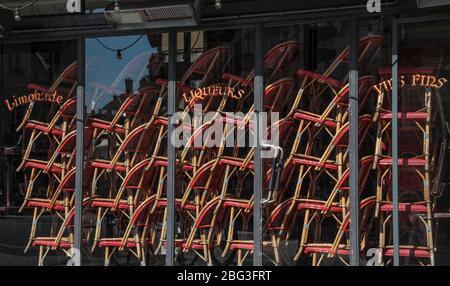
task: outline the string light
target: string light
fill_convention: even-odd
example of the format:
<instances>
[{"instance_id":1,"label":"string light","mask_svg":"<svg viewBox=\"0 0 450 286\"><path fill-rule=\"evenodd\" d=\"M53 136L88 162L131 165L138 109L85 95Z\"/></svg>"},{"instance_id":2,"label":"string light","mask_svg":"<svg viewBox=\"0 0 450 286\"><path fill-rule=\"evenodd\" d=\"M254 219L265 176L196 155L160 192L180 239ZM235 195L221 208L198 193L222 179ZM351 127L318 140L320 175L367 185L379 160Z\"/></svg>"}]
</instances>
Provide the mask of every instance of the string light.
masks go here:
<instances>
[{"instance_id":1,"label":"string light","mask_svg":"<svg viewBox=\"0 0 450 286\"><path fill-rule=\"evenodd\" d=\"M14 11L14 18L16 22L20 22L21 20L21 16L20 12L18 8L17 7Z\"/></svg>"},{"instance_id":2,"label":"string light","mask_svg":"<svg viewBox=\"0 0 450 286\"><path fill-rule=\"evenodd\" d=\"M142 39L143 35L141 35L133 42L127 46L123 48L117 49L112 48L108 46L98 39L95 40L103 47L108 50L112 51L116 53L116 57L119 61L120 60L123 58L122 52L127 50L132 47L141 39Z\"/></svg>"},{"instance_id":3,"label":"string light","mask_svg":"<svg viewBox=\"0 0 450 286\"><path fill-rule=\"evenodd\" d=\"M219 10L222 8L222 1L220 0L215 0L215 7L218 11Z\"/></svg>"}]
</instances>

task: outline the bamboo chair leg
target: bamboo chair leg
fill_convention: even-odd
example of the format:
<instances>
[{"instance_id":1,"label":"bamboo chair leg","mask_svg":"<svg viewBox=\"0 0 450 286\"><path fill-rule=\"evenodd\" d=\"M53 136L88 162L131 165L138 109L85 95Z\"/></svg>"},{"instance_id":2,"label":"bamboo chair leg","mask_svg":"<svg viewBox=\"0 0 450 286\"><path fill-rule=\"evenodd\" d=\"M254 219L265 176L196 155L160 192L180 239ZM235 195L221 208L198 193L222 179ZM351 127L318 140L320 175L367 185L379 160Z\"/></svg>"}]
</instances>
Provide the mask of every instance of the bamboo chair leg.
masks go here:
<instances>
[{"instance_id":1,"label":"bamboo chair leg","mask_svg":"<svg viewBox=\"0 0 450 286\"><path fill-rule=\"evenodd\" d=\"M95 249L100 238L101 233L102 215L102 207L99 207L97 213L96 227L95 232L93 244L91 249L91 253L93 253Z\"/></svg>"},{"instance_id":2,"label":"bamboo chair leg","mask_svg":"<svg viewBox=\"0 0 450 286\"><path fill-rule=\"evenodd\" d=\"M156 250L154 251L157 253L159 253L159 251L163 246L163 244L166 238L166 233L167 227L166 223L167 219L167 208L165 208L164 211L163 217L163 221L161 231L161 235L159 244Z\"/></svg>"},{"instance_id":3,"label":"bamboo chair leg","mask_svg":"<svg viewBox=\"0 0 450 286\"><path fill-rule=\"evenodd\" d=\"M378 257L378 265L382 266L383 264L383 253L385 245L385 235L386 235L385 231L386 231L384 219L384 215L382 214L381 213L378 219L379 221L379 238Z\"/></svg>"},{"instance_id":4,"label":"bamboo chair leg","mask_svg":"<svg viewBox=\"0 0 450 286\"><path fill-rule=\"evenodd\" d=\"M294 261L297 261L300 257L303 252L304 247L308 236L310 220L309 218L310 214L310 210L306 209L308 210L305 210L304 221L302 230L302 234L300 240L299 248L294 258Z\"/></svg>"},{"instance_id":5,"label":"bamboo chair leg","mask_svg":"<svg viewBox=\"0 0 450 286\"><path fill-rule=\"evenodd\" d=\"M24 251L24 253L26 253L31 245L34 239L36 231L37 226L37 222L44 211L44 209L40 209L38 214L38 208L34 208L33 214L32 225L28 242L26 247Z\"/></svg>"},{"instance_id":6,"label":"bamboo chair leg","mask_svg":"<svg viewBox=\"0 0 450 286\"><path fill-rule=\"evenodd\" d=\"M44 250L44 246L41 245L39 248L38 266L43 266L43 260Z\"/></svg>"},{"instance_id":7,"label":"bamboo chair leg","mask_svg":"<svg viewBox=\"0 0 450 286\"><path fill-rule=\"evenodd\" d=\"M377 180L376 193L376 197L375 214L375 218L377 218L380 214L379 215L380 209L380 205L382 198L382 171L379 167L377 170Z\"/></svg>"},{"instance_id":8,"label":"bamboo chair leg","mask_svg":"<svg viewBox=\"0 0 450 286\"><path fill-rule=\"evenodd\" d=\"M26 193L23 204L22 205L19 210L19 213L22 212L31 196L32 191L35 179L40 173L39 171L38 173L34 167L31 172L30 179L28 183L28 185Z\"/></svg>"},{"instance_id":9,"label":"bamboo chair leg","mask_svg":"<svg viewBox=\"0 0 450 286\"><path fill-rule=\"evenodd\" d=\"M272 232L271 238L272 242L271 241L274 252L275 259L276 265L277 266L279 266L281 261L280 258L278 245L276 237L274 233Z\"/></svg>"},{"instance_id":10,"label":"bamboo chair leg","mask_svg":"<svg viewBox=\"0 0 450 286\"><path fill-rule=\"evenodd\" d=\"M238 258L237 257L238 262L238 266L242 266L243 264L242 254L242 250L240 249L238 249L238 254L237 252Z\"/></svg>"},{"instance_id":11,"label":"bamboo chair leg","mask_svg":"<svg viewBox=\"0 0 450 286\"><path fill-rule=\"evenodd\" d=\"M146 258L145 251L146 247L142 246L141 248L140 261L140 265L143 266L147 266L146 262Z\"/></svg>"},{"instance_id":12,"label":"bamboo chair leg","mask_svg":"<svg viewBox=\"0 0 450 286\"><path fill-rule=\"evenodd\" d=\"M378 161L381 155L382 136L382 133L383 127L380 121L378 124L377 131L377 133L375 147L375 152L374 156L373 165L372 169L374 170L376 169L378 165Z\"/></svg>"},{"instance_id":13,"label":"bamboo chair leg","mask_svg":"<svg viewBox=\"0 0 450 286\"><path fill-rule=\"evenodd\" d=\"M16 172L20 172L23 168L24 165L26 161L29 157L31 153L32 148L36 139L42 132L39 132L37 135L35 130L33 130L30 137L27 147L22 159L21 163L17 169L16 168Z\"/></svg>"},{"instance_id":14,"label":"bamboo chair leg","mask_svg":"<svg viewBox=\"0 0 450 286\"><path fill-rule=\"evenodd\" d=\"M231 245L231 241L233 240L234 228L234 220L235 214L234 216L235 208L231 208L229 216L229 222L227 238L226 244L221 256L223 258L225 257L229 250Z\"/></svg>"},{"instance_id":15,"label":"bamboo chair leg","mask_svg":"<svg viewBox=\"0 0 450 286\"><path fill-rule=\"evenodd\" d=\"M104 263L104 266L109 266L110 264L110 249L107 245L107 247L105 247L105 254L104 261L105 259Z\"/></svg>"},{"instance_id":16,"label":"bamboo chair leg","mask_svg":"<svg viewBox=\"0 0 450 286\"><path fill-rule=\"evenodd\" d=\"M312 261L312 266L318 266L317 255L317 253L313 253L312 258L313 258Z\"/></svg>"},{"instance_id":17,"label":"bamboo chair leg","mask_svg":"<svg viewBox=\"0 0 450 286\"><path fill-rule=\"evenodd\" d=\"M427 119L425 125L424 143L425 163L425 180L423 184L424 186L424 198L426 202L427 206L426 230L427 232L427 245L430 252L430 264L434 267L434 247L433 243L432 220L432 211L430 191L431 180L430 179L430 151L431 115L431 91L427 91L425 94L425 99L427 115Z\"/></svg>"}]
</instances>

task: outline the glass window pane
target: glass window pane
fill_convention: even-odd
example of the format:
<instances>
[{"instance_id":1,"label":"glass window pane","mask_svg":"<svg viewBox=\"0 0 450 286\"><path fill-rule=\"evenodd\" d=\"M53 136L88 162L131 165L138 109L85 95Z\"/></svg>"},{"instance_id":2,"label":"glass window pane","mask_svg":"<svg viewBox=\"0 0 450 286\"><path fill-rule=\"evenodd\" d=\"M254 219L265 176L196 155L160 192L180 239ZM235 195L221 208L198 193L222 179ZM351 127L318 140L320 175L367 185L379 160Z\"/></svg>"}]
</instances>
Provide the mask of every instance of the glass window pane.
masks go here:
<instances>
[{"instance_id":1,"label":"glass window pane","mask_svg":"<svg viewBox=\"0 0 450 286\"><path fill-rule=\"evenodd\" d=\"M349 265L349 238L349 190L348 186L349 164L348 134L349 130L348 120L350 31L349 23L344 21L303 24L267 28L265 32L265 109L272 114L277 114L279 119L271 122L271 128L279 133L279 145L283 150L283 157L276 160L265 158L265 195L268 199L264 205L264 264L269 265L297 265L301 266L338 265ZM360 116L360 128L366 128L371 121L370 116ZM360 140L364 139L365 133L361 132Z\"/></svg>"},{"instance_id":2,"label":"glass window pane","mask_svg":"<svg viewBox=\"0 0 450 286\"><path fill-rule=\"evenodd\" d=\"M85 264L98 265L164 265L164 248L161 241L165 226L162 213L157 207L165 193L166 163L165 159L167 124L166 106L167 90L160 82L167 78L167 38L162 34L145 34L128 36L86 39L86 114L84 186L88 203L88 210L84 215L84 236L87 240L87 250L83 257Z\"/></svg>"},{"instance_id":3,"label":"glass window pane","mask_svg":"<svg viewBox=\"0 0 450 286\"><path fill-rule=\"evenodd\" d=\"M65 265L68 261L68 255L72 254L73 238L73 181L67 181L63 186L63 181L67 179L74 170L76 93L77 77L77 41L59 41L57 42L41 42L22 44L7 44L1 46L0 59L1 72L0 87L4 98L0 113L3 123L0 128L0 145L3 153L1 167L0 192L0 265Z\"/></svg>"},{"instance_id":4,"label":"glass window pane","mask_svg":"<svg viewBox=\"0 0 450 286\"><path fill-rule=\"evenodd\" d=\"M448 265L448 221L449 201L446 193L447 171L446 157L448 154L447 145L448 135L446 111L448 107L448 96L449 90L448 79L449 47L447 34L450 26L448 21L442 22L412 23L399 26L399 93L398 104L399 114L398 118L399 148L399 206L400 212L399 219L400 261L401 265Z\"/></svg>"},{"instance_id":5,"label":"glass window pane","mask_svg":"<svg viewBox=\"0 0 450 286\"><path fill-rule=\"evenodd\" d=\"M176 240L176 263L180 265L252 265L251 250L253 246L252 225L253 189L253 150L250 139L254 122L253 115L254 34L252 29L234 29L236 30L198 31L177 34L177 116L177 130L171 141L177 147L176 216L175 226Z\"/></svg>"},{"instance_id":6,"label":"glass window pane","mask_svg":"<svg viewBox=\"0 0 450 286\"><path fill-rule=\"evenodd\" d=\"M380 119L380 113L391 112L391 108L389 104L382 103L383 99L388 97L383 93L378 92L379 86L391 76L391 23L392 19L368 18L359 22L359 38L359 110L360 114L370 114L372 122L363 141L359 144L360 161L359 165L360 219L359 225L361 249L360 256L360 266L371 266L380 265L381 252L380 247L380 238L385 234L387 238L392 235L392 224L385 223L386 218L379 210L380 203L390 191L392 185L387 183L391 172L391 167L386 165L386 161L379 159L390 157L392 145L388 144L382 144L384 136L391 138L391 129L382 124L386 122ZM364 131L360 123L360 132ZM364 44L365 40L369 45Z\"/></svg>"}]
</instances>

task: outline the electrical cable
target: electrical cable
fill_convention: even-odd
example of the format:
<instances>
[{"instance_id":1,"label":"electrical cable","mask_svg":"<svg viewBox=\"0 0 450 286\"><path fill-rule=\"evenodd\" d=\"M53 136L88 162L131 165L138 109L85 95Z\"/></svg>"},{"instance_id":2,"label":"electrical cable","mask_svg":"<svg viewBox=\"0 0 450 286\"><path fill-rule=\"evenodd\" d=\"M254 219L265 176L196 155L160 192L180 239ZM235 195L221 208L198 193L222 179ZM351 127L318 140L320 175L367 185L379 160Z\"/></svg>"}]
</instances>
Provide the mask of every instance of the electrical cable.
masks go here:
<instances>
[{"instance_id":1,"label":"electrical cable","mask_svg":"<svg viewBox=\"0 0 450 286\"><path fill-rule=\"evenodd\" d=\"M36 3L39 0L31 0L28 4L24 5L21 4L20 7L16 7L12 8L0 3L0 8L6 9L12 11L18 10L22 10L27 8Z\"/></svg>"},{"instance_id":2,"label":"electrical cable","mask_svg":"<svg viewBox=\"0 0 450 286\"><path fill-rule=\"evenodd\" d=\"M112 48L108 46L101 41L97 38L96 39L96 40L101 46L110 51L118 53L117 54L117 58L120 59L122 58L122 52L127 50L134 46L136 44L143 38L144 34L142 35L141 35L134 41L130 44L123 48L117 49Z\"/></svg>"}]
</instances>

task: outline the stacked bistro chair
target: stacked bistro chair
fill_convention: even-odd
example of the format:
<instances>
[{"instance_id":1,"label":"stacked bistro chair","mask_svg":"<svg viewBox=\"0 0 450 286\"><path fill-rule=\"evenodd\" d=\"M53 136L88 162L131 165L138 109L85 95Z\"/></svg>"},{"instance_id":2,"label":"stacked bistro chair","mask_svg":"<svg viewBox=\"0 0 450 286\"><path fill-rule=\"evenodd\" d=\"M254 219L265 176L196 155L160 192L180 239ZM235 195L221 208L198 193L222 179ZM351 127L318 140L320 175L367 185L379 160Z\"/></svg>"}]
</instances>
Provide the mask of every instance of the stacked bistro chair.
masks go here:
<instances>
[{"instance_id":1,"label":"stacked bistro chair","mask_svg":"<svg viewBox=\"0 0 450 286\"><path fill-rule=\"evenodd\" d=\"M300 83L297 95L291 100L285 117L273 124L281 127L280 131L293 137L289 142L285 137L283 147L287 157L279 173L281 184L277 184L278 191L265 207L265 231L268 240L263 242L263 246L273 249L273 262L278 265L292 260L303 261L306 257L313 257L313 265L319 264L316 259L317 255L310 249L306 251L308 244L320 241L322 231L332 233L329 226L322 228L321 223L329 218L334 219L336 232L340 237L335 244L341 242L344 233L348 232L348 194L346 184L348 177L348 116L349 88L347 76L337 77L340 66L348 63L349 48L345 48L322 74L302 69L298 70L297 75ZM379 36L368 36L361 39L359 43L360 54L359 63L361 69L365 70L372 61L383 42L383 38ZM376 82L374 76L364 75L359 78L359 89L360 109L364 109L369 97L372 85ZM372 121L371 115L362 115L359 120L359 136L360 144L364 144ZM253 241L238 241L231 243L230 248L237 250L242 262L242 256L247 256L253 249ZM295 235L299 235L299 243L296 255L289 258L282 257L283 247L287 247L289 240ZM372 157L361 161L362 175L359 183L363 186L369 174ZM266 174L266 178L277 176L273 165ZM308 230L311 222L316 223L314 236ZM303 228L301 222L296 218L303 215ZM270 183L265 186L270 188Z\"/></svg>"},{"instance_id":2,"label":"stacked bistro chair","mask_svg":"<svg viewBox=\"0 0 450 286\"><path fill-rule=\"evenodd\" d=\"M134 211L142 200L152 192L155 192L154 184L146 180L146 176L153 172L155 157L162 154L164 151L163 146L165 135L167 131L167 119L159 116L153 117L147 122L137 127L126 135L117 148L113 145L111 146L110 159L96 159L92 160L93 173L91 197L91 201L90 205L93 209L97 209L97 222L95 240L99 239L101 234L100 230L102 225L103 218L110 210L121 217L123 208L128 216L132 215Z\"/></svg>"},{"instance_id":3,"label":"stacked bistro chair","mask_svg":"<svg viewBox=\"0 0 450 286\"><path fill-rule=\"evenodd\" d=\"M26 119L25 128L31 130L31 133L26 149L22 158L22 162L17 169L17 172L21 170L26 159L28 159L32 151L34 143L38 140L41 135L47 135L49 138L50 144L54 146L59 144L61 139L66 135L68 131L72 131L74 128L74 121L76 110L76 98L71 98L64 103L56 113L49 123L47 123L34 120Z\"/></svg>"},{"instance_id":4,"label":"stacked bistro chair","mask_svg":"<svg viewBox=\"0 0 450 286\"><path fill-rule=\"evenodd\" d=\"M89 207L97 213L97 222L91 252L99 248L104 249L105 266L116 260L113 256L128 253L132 254L144 265L151 256L162 252L165 246L165 222L167 214L167 202L165 188L167 173L166 145L167 139L167 119L164 115L164 101L167 96L168 81L164 79L157 79L154 84L126 97L115 116L109 121L91 119L90 125L94 131L94 140L100 143L102 138L108 135L108 158L95 158L96 150L91 150L94 157L91 163L93 170L93 176ZM218 47L207 51L195 61L177 84L180 91L186 92L197 86L203 86L221 77L231 58L231 49L227 47ZM177 201L177 209L182 209L188 214L195 211L195 206L188 203L182 205L181 196ZM193 168L189 162L183 162L180 172L189 175L193 175ZM184 109L185 115L193 111L194 103L188 103ZM114 217L115 224L111 230L107 223L106 217ZM193 126L183 126L191 131ZM216 103L210 102L211 107Z\"/></svg>"},{"instance_id":5,"label":"stacked bistro chair","mask_svg":"<svg viewBox=\"0 0 450 286\"><path fill-rule=\"evenodd\" d=\"M237 249L230 249L226 241L229 226L237 220L243 221L243 228L245 232L249 230L249 219L252 213L253 195L247 184L252 181L253 173L253 148L248 149L237 146L234 140L235 147L229 148L225 144L231 136L235 141L237 136L249 136L254 124L252 118L255 109L252 104L246 105L246 100L252 97L254 70L247 75L243 77L227 73L223 74L223 79L227 81L227 87L247 90L245 96L232 104L229 98L223 97L215 110L221 115L226 116L222 112L239 110L247 113L242 117L216 117L202 125L193 127L193 135L188 141L187 147L181 152L180 162L192 165L194 173L185 177L190 179L183 184L181 198L181 210L188 214L180 218L188 220L187 229L181 232L176 244L180 249L180 263L187 264L186 254L194 252L194 259L199 258L209 264L225 264L231 262ZM264 108L268 111L284 112L293 94L295 83L293 77L287 77L289 68L299 57L302 47L298 42L290 41L276 46L268 52L264 58L264 67L268 75L267 82L271 83L265 88L264 101ZM220 142L219 146L208 147L208 139L199 146L193 145L198 137L202 137L204 133L209 138L214 137L214 142ZM217 123L224 125L220 139L216 133L212 137L208 134L212 132L209 128ZM195 213L185 209L186 204L194 206ZM244 212L238 208L245 208Z\"/></svg>"},{"instance_id":6,"label":"stacked bistro chair","mask_svg":"<svg viewBox=\"0 0 450 286\"><path fill-rule=\"evenodd\" d=\"M67 256L72 257L75 255L74 240L74 223L75 207L72 207L67 214L62 220L56 227L57 232L56 232L50 236L40 237L34 237L32 243L32 247L39 247L38 266L43 266L46 258L50 251L56 251L65 253ZM86 210L89 202L89 198L84 198L82 205L83 209Z\"/></svg>"},{"instance_id":7,"label":"stacked bistro chair","mask_svg":"<svg viewBox=\"0 0 450 286\"><path fill-rule=\"evenodd\" d=\"M51 94L56 93L63 96L63 102L67 101L76 95L74 94L77 84L77 77L78 65L76 61L63 70L63 71L56 79L50 87L44 86L37 84L33 83L29 83L27 87L30 91L43 92L41 93ZM17 128L17 132L18 131L22 130L26 125L32 116L35 103L30 103L23 117L22 121ZM52 107L53 113L54 115L54 109ZM41 122L42 125L46 123Z\"/></svg>"},{"instance_id":8,"label":"stacked bistro chair","mask_svg":"<svg viewBox=\"0 0 450 286\"><path fill-rule=\"evenodd\" d=\"M63 96L63 101L61 105L56 107L50 106L50 112L46 114L47 120L33 118L36 111L34 107L36 104L41 105L46 103L33 102L29 104L21 122L16 130L31 131L27 146L22 157L22 161L16 170L20 172L23 168L26 160L30 157L36 142L40 140L42 136L46 136L50 147L48 152L53 152L55 148L59 145L62 139L68 133L74 130L74 119L76 111L75 89L77 84L77 77L78 63L74 62L64 69L51 86L49 87L33 83L28 84L27 88L32 91L48 94L56 93L59 96Z\"/></svg>"},{"instance_id":9,"label":"stacked bistro chair","mask_svg":"<svg viewBox=\"0 0 450 286\"><path fill-rule=\"evenodd\" d=\"M27 86L31 91L62 96L62 102L58 105L48 106L48 103L36 102L29 104L22 121L16 131L31 131L30 136L17 171L23 171L27 176L26 181L27 185L23 203L19 211L31 210L33 214L28 243L25 249L25 253L32 247L40 247L38 264L42 265L45 257L50 249L59 250L65 250L67 254L74 253L66 250L71 249L74 240L70 235L67 239L62 237L70 226L73 214L75 181L75 150L76 136L75 125L76 101L74 92L77 85L77 74L78 66L75 61L63 71L49 87L32 83ZM88 149L92 139L92 134L89 128L84 128L85 136L84 147ZM89 190L90 166L86 163L85 175L88 180L83 188L85 193ZM40 220L44 216L50 218L50 225L45 221ZM85 66L89 67L94 61L88 60ZM44 110L49 110L44 117L40 113ZM47 150L41 147L47 145ZM39 236L42 232L46 236ZM36 108L37 106L46 108Z\"/></svg>"},{"instance_id":10,"label":"stacked bistro chair","mask_svg":"<svg viewBox=\"0 0 450 286\"><path fill-rule=\"evenodd\" d=\"M300 88L288 117L298 122L297 133L283 171L283 182L294 192L286 193L285 200L289 202L282 228L285 233L285 243L291 237L297 216L303 216L303 225L299 234L299 243L297 252L293 259L299 263L307 261L313 265L321 264L317 259L319 252L312 251L307 246L311 243L320 243L335 230L341 236L346 232L345 224L348 224L348 192L344 191L348 176L348 133L349 129L348 116L349 91L348 76L336 77L339 66L348 64L349 48L345 48L322 74L301 69L297 72L300 82ZM383 42L383 37L372 35L362 38L359 42L359 64L360 70L366 70L372 61ZM364 110L370 94L371 88L375 81L373 76L363 74L359 79L359 92L360 110ZM359 139L360 145L365 144L372 120L371 115L362 115L359 119ZM359 187L363 187L369 174L368 163L373 161L370 157L361 160L360 165L361 173ZM329 246L326 243L322 251ZM336 240L333 247L340 242ZM334 223L327 222L330 218ZM311 227L314 231L308 231ZM324 222L328 223L325 228Z\"/></svg>"},{"instance_id":11,"label":"stacked bistro chair","mask_svg":"<svg viewBox=\"0 0 450 286\"><path fill-rule=\"evenodd\" d=\"M74 205L74 199L73 195L75 187L75 155L76 131L74 130L65 137L49 157L47 161L36 159L26 159L24 163L24 168L26 171L30 170L30 175L24 201L19 211L26 209L33 209L33 216L28 245L25 250L26 251L34 242L39 220L44 213L50 213L57 221L66 219L70 212L70 210ZM92 174L90 164L86 164L84 169L86 180L83 189L86 197L86 192L90 189L89 185ZM89 128L85 128L84 135L84 147L88 148L92 140L91 133ZM39 180L43 179L42 177L46 177L47 181L46 193L38 192L37 187Z\"/></svg>"},{"instance_id":12,"label":"stacked bistro chair","mask_svg":"<svg viewBox=\"0 0 450 286\"><path fill-rule=\"evenodd\" d=\"M431 190L435 182L433 178L435 170L434 165L438 142L433 142L432 126L435 119L433 108L435 100L433 95L436 91L431 87L422 87L418 85L404 86L399 92L399 112L396 116L391 110L392 103L391 90L382 90L376 93L377 99L376 115L374 119L378 127L373 168L377 170L376 215L379 222L379 249L378 264L386 265L391 263L393 254L392 235L389 227L392 223L392 216L393 208L391 188L392 177L391 172L393 161L391 151L391 123L394 116L398 117L399 150L398 159L399 175L398 182L400 222L400 255L403 263L407 263L423 265L436 265L433 229L433 218L434 208ZM435 49L413 49L404 49L399 52L401 56L400 62L399 75L406 79L417 74L433 76L437 74L442 56L442 51ZM391 72L389 68L383 68L379 70L380 78L386 79L391 77ZM413 67L403 66L402 57L416 59L412 62L408 61Z\"/></svg>"},{"instance_id":13,"label":"stacked bistro chair","mask_svg":"<svg viewBox=\"0 0 450 286\"><path fill-rule=\"evenodd\" d=\"M229 180L238 186L235 193L238 198L243 187L243 181L251 179L251 173L252 163L240 158L227 156L237 153L233 151L229 154L223 144L231 132L235 131L234 126L238 125L245 129L245 134L252 125L250 118L233 118L220 116L198 125L184 126L193 132L179 158L180 165L179 172L181 176L180 185L176 200L177 216L180 223L180 229L177 235L177 245L181 250L178 259L181 263L188 263L185 256L189 252L195 251L194 259L201 257L205 262L212 263L212 257L209 251L215 240L210 234L206 240L198 231L202 232L209 224L212 229L215 222L207 223L211 215L210 210L222 208L223 200L227 195ZM227 64L231 58L231 49L222 47L209 50L201 56L185 74L177 85L180 91L186 92L196 87L188 84L194 74L200 74L200 86L210 83L221 78ZM185 105L184 114L193 113L196 104L202 104L202 112L213 110L220 112L227 112L231 99L225 96L218 100L211 98L204 100L193 99ZM208 147L210 138L200 146L195 145L197 137L202 138L204 132L209 133L208 129L215 123L221 123L225 125L223 136L219 139L221 146ZM275 99L267 104L282 107L286 102L286 90L292 90L293 82L290 78L275 85L270 92L274 94L274 98L279 96L281 100ZM155 209L165 213L166 203L157 203ZM284 53L284 48L279 51L284 63L292 57ZM161 232L161 240L162 244L157 247L158 252L165 244L165 233ZM163 80L157 80L161 86L166 87L168 83ZM228 87L233 86L232 80L228 80ZM225 238L225 234L219 232L218 236ZM231 124L231 129L227 129L227 124ZM271 64L275 62L272 55ZM216 199L219 203L212 204ZM216 225L221 225L223 230L223 222ZM250 90L253 86L247 86ZM278 69L281 67L272 67Z\"/></svg>"},{"instance_id":14,"label":"stacked bistro chair","mask_svg":"<svg viewBox=\"0 0 450 286\"><path fill-rule=\"evenodd\" d=\"M348 174L347 166L348 162L348 112L347 112L349 88L346 77L337 80L332 77L339 66L348 62L349 48L344 50L323 74L303 70L299 70L298 74L301 83L300 90L293 100L293 78L285 73L301 52L301 44L291 41L276 46L264 57L264 66L269 73L264 96L264 108L270 112L275 111L285 115L279 122L269 122L279 128L283 142L287 144L293 143L286 164L279 164L274 160L271 166L265 166L265 187L269 192L269 199L265 201L266 230L269 238L263 245L273 249L275 264L281 264L280 247L281 236L288 237L295 226L290 218L302 212L297 207L299 199L322 200L322 209L312 216L322 217L335 215L330 210L335 210L339 205L340 214L338 230L341 237L349 229L345 226L348 216L346 195L342 194ZM254 150L235 150L230 153L224 148L209 149L204 145L198 151L199 155L193 162L194 173L188 183L182 198L182 205L189 203L195 206L195 216L190 212L193 228L184 232L187 236L186 240L181 239L179 243L183 254L192 251L208 263L230 261L225 257L233 257L237 253L239 266L243 264L245 259L253 250L253 240L238 240L235 226L238 221L241 225L240 233L248 230L247 223L252 214L253 202L252 192L247 192L242 187L245 181L252 177L253 156ZM370 36L360 40L360 66L365 68L369 64L384 40L378 36ZM253 71L246 78L225 73L223 78L228 81L228 86L253 89ZM362 76L360 80L360 97L362 107L368 97L371 86L376 80L371 76ZM317 197L314 180L324 180L322 174L326 174L334 183L335 187ZM371 116L365 115L360 118L360 140L363 142L372 121ZM237 122L238 128L247 129L253 125L251 118L255 108L251 104L244 118ZM300 183L292 193L290 183L297 174L299 183L309 176L310 185L307 191L301 191L304 187ZM214 123L214 120L195 129L192 141ZM366 168L372 161L371 157L364 162L363 183L367 178L370 168ZM193 152L196 148L187 148L183 150L182 163ZM329 135L320 149L315 142L325 134ZM236 129L226 130L223 140ZM236 106L243 107L245 98ZM308 237L307 233L303 235L305 245ZM311 253L299 250L299 254ZM221 167L226 160L228 165ZM248 175L237 175L243 172ZM284 137L294 137L293 140Z\"/></svg>"},{"instance_id":15,"label":"stacked bistro chair","mask_svg":"<svg viewBox=\"0 0 450 286\"><path fill-rule=\"evenodd\" d=\"M266 72L265 80L267 84L274 84L272 88L266 87L266 93L271 93L270 88L275 90L272 92L277 92L277 95L269 100L265 99L270 96L265 95L264 104L265 108L267 109L271 106L283 107L288 102L288 98L283 98L284 92L278 92L274 89L279 89L280 85L285 85L286 88L290 88L291 83L290 82L292 79L288 73L290 69L298 60L302 53L303 47L298 41L289 41L278 44L265 54L263 62L264 71ZM254 110L253 104L247 109L244 104L248 101L252 103L253 87L253 80L255 75L255 71L251 70L248 75L244 77L228 73L223 73L223 79L227 81L227 86L236 89L242 88L249 91L244 97L240 99L234 108L234 110L241 111L247 111L249 117ZM280 81L275 84L278 79Z\"/></svg>"},{"instance_id":16,"label":"stacked bistro chair","mask_svg":"<svg viewBox=\"0 0 450 286\"><path fill-rule=\"evenodd\" d=\"M216 81L221 77L230 63L232 56L232 48L225 46L219 46L221 47L212 48L203 53L200 57L196 59L192 65L187 70L176 84L177 90L179 94L180 102L180 107L184 107L184 114L181 119L184 119L186 115L193 111L196 104L202 105L202 111L205 112L209 110L217 110L219 105L223 105L222 100L212 97L206 100L192 98L189 102L184 102L181 95L184 92L188 92L197 87L203 87ZM168 88L168 80L160 78L156 80L156 83L161 86L162 90L167 94Z\"/></svg>"},{"instance_id":17,"label":"stacked bistro chair","mask_svg":"<svg viewBox=\"0 0 450 286\"><path fill-rule=\"evenodd\" d=\"M70 132L74 130L75 126L76 103L75 92L77 84L77 79L78 65L76 61L66 67L63 71L57 78L51 86L49 87L33 83L28 84L27 88L32 91L48 94L56 93L57 96L62 96L63 100L61 104L55 108L54 106L50 107L50 112L46 114L48 121L44 121L33 118L33 111L36 104L43 104L33 102L29 104L24 116L16 131L27 130L32 131L28 141L27 146L22 157L22 162L16 170L20 171L23 169L25 161L30 157L36 142L40 140L42 136L47 136L50 147L50 153L60 144L62 139ZM102 65L98 58L87 58L85 70L92 71L98 69Z\"/></svg>"},{"instance_id":18,"label":"stacked bistro chair","mask_svg":"<svg viewBox=\"0 0 450 286\"><path fill-rule=\"evenodd\" d=\"M272 131L277 130L283 152L277 149L275 158L263 161L263 240L264 259L276 265L296 263L302 265L348 265L350 253L350 198L349 107L350 87L346 73L350 49L346 48L320 72L297 68L303 46L295 41L287 41L275 46L265 55L263 62L266 84L263 96L264 110L269 113L279 112L281 119L270 123L265 135L275 136ZM255 74L254 69L242 76L231 74L233 50L226 45L207 50L195 60L176 84L183 119L199 112L217 111L214 116L202 122L182 122L177 125L190 134L183 147L177 148L175 194L175 257L180 265L204 264L211 265L246 265L254 250L254 241L251 236L254 202L254 160L255 148L238 146L240 139L249 139L254 129L253 81ZM93 82L93 103L101 103L105 96L113 97L111 113L99 118L89 118L84 129L83 210L97 222L83 230L83 245L93 253L100 253L106 265L130 263L130 259L143 266L156 262L167 246L167 229L168 207L167 191L168 165L166 142L170 139L165 107L168 95L168 80L160 78L139 86L135 83L146 73L142 64L151 55L144 52L129 63L109 87ZM360 147L359 172L360 256L374 246L379 249L378 264L390 265L393 252L391 224L393 207L391 190L392 182L391 125L393 115L399 119L399 185L401 228L400 256L404 259L425 265L435 265L432 187L438 143L433 135L433 88L406 85L400 92L401 111L396 116L391 111L392 101L390 89L375 93L374 84L391 78L390 69L379 69L379 79L367 73L383 42L382 36L370 35L359 40L359 138ZM73 93L75 63L46 91L53 91L64 85L59 92L65 95L63 105L44 122L33 120L30 108L18 129L31 131L31 138L18 168L30 174L21 212L26 209L34 212L27 250L33 246L39 249L39 266L43 264L51 250L73 255L73 225L74 209L76 132L74 128L76 106ZM427 53L422 48L402 52L414 58L413 67L399 67L399 75L407 77L415 74L436 75L440 64L419 55ZM242 98L232 98L227 96L195 97L186 101L184 95L210 85L246 90ZM37 142L46 138L49 143L48 154L36 156L33 151ZM44 236L40 225L45 215L52 217L52 224ZM36 187L41 180L48 183L44 193ZM242 111L245 116L229 116L228 111ZM439 59L438 50L427 52ZM126 92L120 89L125 82Z\"/></svg>"}]
</instances>

